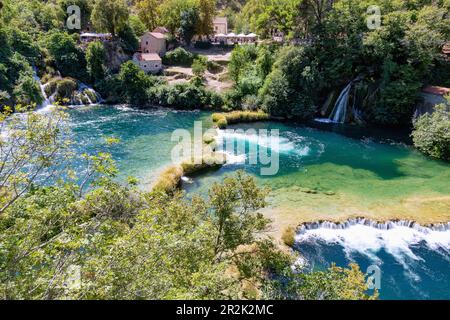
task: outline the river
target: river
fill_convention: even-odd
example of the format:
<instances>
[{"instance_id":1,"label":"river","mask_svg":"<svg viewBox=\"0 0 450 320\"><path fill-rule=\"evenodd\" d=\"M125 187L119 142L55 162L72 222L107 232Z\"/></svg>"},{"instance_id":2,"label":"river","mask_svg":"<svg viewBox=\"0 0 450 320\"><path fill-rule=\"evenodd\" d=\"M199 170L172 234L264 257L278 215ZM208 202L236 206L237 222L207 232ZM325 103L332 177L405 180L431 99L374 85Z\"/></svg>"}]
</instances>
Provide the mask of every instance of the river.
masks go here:
<instances>
[{"instance_id":1,"label":"river","mask_svg":"<svg viewBox=\"0 0 450 320\"><path fill-rule=\"evenodd\" d=\"M268 122L263 123L240 125L239 128L276 129L280 130L279 171L275 176L260 176L260 165L248 165L248 153L237 154L233 161L217 171L207 173L183 185L188 194L198 193L206 196L210 185L238 169L243 169L272 190L268 199L270 204L263 212L274 220L272 234L277 237L285 226L320 220L343 221L353 217L362 216L377 221L384 221L393 218L418 221L423 224L450 221L450 165L426 158L408 145L404 136L381 131L363 131L357 128L323 124L305 125ZM427 236L407 227L388 231L382 231L372 226L353 226L342 230L322 228L306 234L298 234L295 247L306 259L308 268L322 269L332 262L344 266L353 261L358 262L364 270L370 264L378 264L382 273L380 295L382 299L397 299L450 298L450 230L437 231L438 242L428 241ZM132 175L140 179L142 188L148 189L160 170L171 163L171 151L175 143L171 141L172 132L179 128L192 130L194 121L203 121L205 127L210 126L210 112L178 112L167 110L134 110L124 106L91 106L74 108L69 111L73 138L77 143L77 152L93 152L102 145L103 137L112 136L120 139L120 143L112 147L110 151L117 162L120 173L119 180ZM219 135L226 140L244 140L247 147L261 142L256 138L223 132Z\"/></svg>"}]
</instances>

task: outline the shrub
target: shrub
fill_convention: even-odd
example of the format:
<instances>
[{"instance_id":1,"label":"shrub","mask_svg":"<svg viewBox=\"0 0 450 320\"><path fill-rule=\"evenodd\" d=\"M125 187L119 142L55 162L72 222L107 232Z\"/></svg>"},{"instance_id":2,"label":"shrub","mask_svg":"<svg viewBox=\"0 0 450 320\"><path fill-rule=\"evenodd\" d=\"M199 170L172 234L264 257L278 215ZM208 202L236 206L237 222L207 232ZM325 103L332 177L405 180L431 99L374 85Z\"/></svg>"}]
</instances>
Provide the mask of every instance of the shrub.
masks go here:
<instances>
[{"instance_id":1,"label":"shrub","mask_svg":"<svg viewBox=\"0 0 450 320\"><path fill-rule=\"evenodd\" d=\"M65 79L57 80L56 85L56 99L59 100L66 99L70 99L75 91L76 91L78 87L77 83L74 79L70 78L63 78Z\"/></svg>"},{"instance_id":2,"label":"shrub","mask_svg":"<svg viewBox=\"0 0 450 320\"><path fill-rule=\"evenodd\" d=\"M163 192L169 194L173 194L179 186L181 179L184 173L182 167L178 166L173 166L166 169L159 177L153 186L153 190Z\"/></svg>"},{"instance_id":3,"label":"shrub","mask_svg":"<svg viewBox=\"0 0 450 320\"><path fill-rule=\"evenodd\" d=\"M163 64L168 65L178 65L182 66L189 67L192 65L194 59L194 55L191 53L180 47L172 51L170 51L165 54L162 59Z\"/></svg>"},{"instance_id":4,"label":"shrub","mask_svg":"<svg viewBox=\"0 0 450 320\"><path fill-rule=\"evenodd\" d=\"M201 163L196 165L193 161L189 160L184 161L181 165L182 168L185 176L193 176L209 170L216 170L222 167L224 163L223 156L215 153L209 156L204 156Z\"/></svg>"},{"instance_id":5,"label":"shrub","mask_svg":"<svg viewBox=\"0 0 450 320\"><path fill-rule=\"evenodd\" d=\"M216 124L217 124L218 128L222 129L226 128L228 124L226 118L222 118L218 120Z\"/></svg>"},{"instance_id":6,"label":"shrub","mask_svg":"<svg viewBox=\"0 0 450 320\"><path fill-rule=\"evenodd\" d=\"M260 111L233 111L228 113L213 113L212 118L213 122L220 128L225 128L229 124L233 124L243 122L250 122L265 121L270 119L270 115L264 112Z\"/></svg>"},{"instance_id":7,"label":"shrub","mask_svg":"<svg viewBox=\"0 0 450 320\"><path fill-rule=\"evenodd\" d=\"M207 63L207 70L211 73L215 74L219 73L223 71L223 67L218 63L216 61L212 61L208 60Z\"/></svg>"},{"instance_id":8,"label":"shrub","mask_svg":"<svg viewBox=\"0 0 450 320\"><path fill-rule=\"evenodd\" d=\"M425 154L432 157L448 161L450 161L450 113L445 105L442 104L435 107L435 111L431 114L426 114L419 117L414 123L414 128L412 135L415 147Z\"/></svg>"},{"instance_id":9,"label":"shrub","mask_svg":"<svg viewBox=\"0 0 450 320\"><path fill-rule=\"evenodd\" d=\"M70 76L79 79L85 79L86 75L86 60L83 51L77 47L73 38L65 32L53 31L45 35L44 44L54 60L59 71L65 76Z\"/></svg>"},{"instance_id":10,"label":"shrub","mask_svg":"<svg viewBox=\"0 0 450 320\"><path fill-rule=\"evenodd\" d=\"M192 64L192 70L193 74L199 77L203 76L203 75L207 69L207 58L203 56L199 56L195 58Z\"/></svg>"},{"instance_id":11,"label":"shrub","mask_svg":"<svg viewBox=\"0 0 450 320\"><path fill-rule=\"evenodd\" d=\"M285 228L282 234L281 238L284 244L285 244L290 247L292 247L295 243L295 228L291 227L293 226L287 226L289 227Z\"/></svg>"},{"instance_id":12,"label":"shrub","mask_svg":"<svg viewBox=\"0 0 450 320\"><path fill-rule=\"evenodd\" d=\"M216 108L221 106L223 102L220 96L208 90L201 86L197 86L190 83L180 83L173 85L161 85L152 87L147 90L147 97L150 104L183 109L192 109L212 107Z\"/></svg>"}]
</instances>

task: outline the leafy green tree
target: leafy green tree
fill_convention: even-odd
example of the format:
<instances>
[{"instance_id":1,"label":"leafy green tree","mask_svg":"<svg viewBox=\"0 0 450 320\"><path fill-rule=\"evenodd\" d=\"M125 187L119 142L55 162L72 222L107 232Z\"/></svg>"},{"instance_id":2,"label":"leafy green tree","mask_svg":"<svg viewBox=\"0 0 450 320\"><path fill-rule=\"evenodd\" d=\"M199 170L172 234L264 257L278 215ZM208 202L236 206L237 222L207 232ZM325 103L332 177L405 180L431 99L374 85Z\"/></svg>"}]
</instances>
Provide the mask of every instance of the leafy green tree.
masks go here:
<instances>
[{"instance_id":1,"label":"leafy green tree","mask_svg":"<svg viewBox=\"0 0 450 320\"><path fill-rule=\"evenodd\" d=\"M238 171L235 177L224 179L223 184L214 184L211 189L210 194L210 200L214 214L213 223L217 233L214 249L216 254L221 255L230 250L236 249L238 245L250 244L255 241L255 233L260 232L266 229L269 222L264 216L256 211L266 206L265 198L267 194L267 190L258 188L255 184L254 179L245 175L242 171Z\"/></svg>"},{"instance_id":2,"label":"leafy green tree","mask_svg":"<svg viewBox=\"0 0 450 320\"><path fill-rule=\"evenodd\" d=\"M41 90L38 83L34 80L32 76L22 73L17 80L13 91L13 95L16 102L22 105L30 106L34 104L38 104L42 103L43 99L42 95Z\"/></svg>"},{"instance_id":3,"label":"leafy green tree","mask_svg":"<svg viewBox=\"0 0 450 320\"><path fill-rule=\"evenodd\" d=\"M179 33L181 38L186 44L188 47L191 43L191 41L196 32L197 27L199 20L199 11L197 7L193 7L185 10L181 12L180 17L180 22Z\"/></svg>"},{"instance_id":4,"label":"leafy green tree","mask_svg":"<svg viewBox=\"0 0 450 320\"><path fill-rule=\"evenodd\" d=\"M198 4L199 12L199 21L197 27L197 33L200 35L210 35L214 33L213 26L213 20L216 15L216 0L199 0Z\"/></svg>"},{"instance_id":5,"label":"leafy green tree","mask_svg":"<svg viewBox=\"0 0 450 320\"><path fill-rule=\"evenodd\" d=\"M148 31L152 31L158 26L160 18L159 7L162 1L160 0L138 0L136 3L136 8L140 19L144 24Z\"/></svg>"},{"instance_id":6,"label":"leafy green tree","mask_svg":"<svg viewBox=\"0 0 450 320\"><path fill-rule=\"evenodd\" d=\"M175 35L179 31L181 24L181 16L182 12L188 11L189 9L198 8L197 4L195 0L166 0L160 5L161 15L161 23L166 26L171 33Z\"/></svg>"},{"instance_id":7,"label":"leafy green tree","mask_svg":"<svg viewBox=\"0 0 450 320\"><path fill-rule=\"evenodd\" d=\"M121 81L123 90L125 95L125 100L129 103L135 105L142 105L146 103L147 96L146 95L146 91L152 84L151 78L135 64L131 60L122 65L118 77L119 81Z\"/></svg>"},{"instance_id":8,"label":"leafy green tree","mask_svg":"<svg viewBox=\"0 0 450 320\"><path fill-rule=\"evenodd\" d=\"M75 5L79 7L81 12L80 11L81 17L80 15L81 21L81 29L84 30L86 29L89 23L91 17L92 7L95 1L87 0L57 0L58 5L60 6L60 10L64 13L63 18L63 23L65 27L68 18L71 13L66 13L69 6ZM79 30L67 30L75 32Z\"/></svg>"},{"instance_id":9,"label":"leafy green tree","mask_svg":"<svg viewBox=\"0 0 450 320\"><path fill-rule=\"evenodd\" d=\"M131 27L136 35L136 36L140 37L146 32L147 28L139 17L140 16L134 15L130 15L129 22Z\"/></svg>"},{"instance_id":10,"label":"leafy green tree","mask_svg":"<svg viewBox=\"0 0 450 320\"><path fill-rule=\"evenodd\" d=\"M83 51L77 47L73 38L65 32L53 31L45 36L43 40L43 44L48 50L55 62L56 66L63 76L70 76L79 79L84 79L86 75L86 60Z\"/></svg>"},{"instance_id":11,"label":"leafy green tree","mask_svg":"<svg viewBox=\"0 0 450 320\"><path fill-rule=\"evenodd\" d=\"M98 41L96 41L89 44L86 50L87 71L92 80L92 81L96 82L104 79L106 72L105 59L106 61L106 52L103 43Z\"/></svg>"},{"instance_id":12,"label":"leafy green tree","mask_svg":"<svg viewBox=\"0 0 450 320\"><path fill-rule=\"evenodd\" d=\"M447 105L443 104L435 106L435 111L431 114L425 114L419 117L414 123L414 128L412 135L415 147L425 154L435 158L450 161L450 122L449 101Z\"/></svg>"},{"instance_id":13,"label":"leafy green tree","mask_svg":"<svg viewBox=\"0 0 450 320\"><path fill-rule=\"evenodd\" d=\"M118 34L119 37L122 41L122 47L126 52L133 53L137 51L139 47L139 40L136 35L133 28L131 27L129 23L125 24L120 30Z\"/></svg>"},{"instance_id":14,"label":"leafy green tree","mask_svg":"<svg viewBox=\"0 0 450 320\"><path fill-rule=\"evenodd\" d=\"M91 16L91 20L94 26L99 30L104 30L110 33L114 36L127 25L129 14L128 8L125 0L96 0L94 4Z\"/></svg>"}]
</instances>

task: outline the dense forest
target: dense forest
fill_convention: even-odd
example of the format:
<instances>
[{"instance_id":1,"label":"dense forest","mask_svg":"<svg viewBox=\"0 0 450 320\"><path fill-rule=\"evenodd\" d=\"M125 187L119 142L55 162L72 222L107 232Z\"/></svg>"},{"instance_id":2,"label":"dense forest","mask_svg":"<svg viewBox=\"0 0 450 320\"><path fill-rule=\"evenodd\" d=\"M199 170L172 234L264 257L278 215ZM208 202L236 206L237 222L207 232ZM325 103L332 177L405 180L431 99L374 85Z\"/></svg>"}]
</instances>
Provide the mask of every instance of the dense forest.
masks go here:
<instances>
[{"instance_id":1,"label":"dense forest","mask_svg":"<svg viewBox=\"0 0 450 320\"><path fill-rule=\"evenodd\" d=\"M267 190L258 186L253 178L241 172L211 186L207 200L199 197L188 198L179 190L142 191L132 176L126 185L116 181L118 171L108 149L116 140L106 138L104 149L94 154L74 154L63 124L67 115L64 111L55 111L52 117L30 111L45 100L39 82L47 84L45 95L54 96L58 104L68 104L81 83L89 84L109 103L123 103L142 108L164 107L188 109L264 111L272 117L307 121L327 112L344 87L353 83L352 101L360 109L349 118L354 122L379 126L410 127L421 88L427 84L450 87L450 63L441 50L450 37L450 0L247 0L4 0L0 13L0 123L9 133L8 139L0 138L0 292L2 299L294 299L375 299L378 292L368 293L364 275L356 264L343 268L333 266L328 270L309 272L297 264L298 256L266 235L270 221L258 212L266 206ZM194 36L208 36L212 34L211 20L218 15L228 17L230 31L258 33L261 43L233 47L227 73L233 84L232 89L222 94L207 89L202 81L202 73L217 66L185 50ZM192 66L195 77L187 83L170 85L159 75L148 75L129 60L139 46L138 37L160 25L167 27L171 43L180 48L167 52L162 62ZM428 115L415 122L414 141L419 150L435 158L450 160L449 112L441 105L433 115ZM112 34L112 43L94 42L81 46L79 31L67 29L67 7L73 3L81 7L81 27ZM381 9L380 27L368 28L368 7L374 5ZM85 162L84 171L74 173L69 164L75 160ZM283 42L271 41L275 33L282 35ZM21 118L11 117L14 112L23 113ZM124 58L117 64L117 56Z\"/></svg>"}]
</instances>

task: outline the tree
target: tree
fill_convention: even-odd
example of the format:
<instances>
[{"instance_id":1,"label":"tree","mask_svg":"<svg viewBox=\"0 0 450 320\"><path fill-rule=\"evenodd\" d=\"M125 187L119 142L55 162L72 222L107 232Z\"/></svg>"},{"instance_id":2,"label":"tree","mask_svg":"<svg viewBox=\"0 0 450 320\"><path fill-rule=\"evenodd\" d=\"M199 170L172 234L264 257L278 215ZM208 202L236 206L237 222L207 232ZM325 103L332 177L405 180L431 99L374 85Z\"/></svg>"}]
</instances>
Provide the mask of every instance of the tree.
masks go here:
<instances>
[{"instance_id":1,"label":"tree","mask_svg":"<svg viewBox=\"0 0 450 320\"><path fill-rule=\"evenodd\" d=\"M197 4L195 0L167 0L162 3L160 7L161 17L161 23L168 28L171 33L174 34L179 31L181 24L181 16L182 12L187 11L194 8L198 8Z\"/></svg>"},{"instance_id":2,"label":"tree","mask_svg":"<svg viewBox=\"0 0 450 320\"><path fill-rule=\"evenodd\" d=\"M146 103L146 90L151 86L152 82L150 77L135 64L131 60L122 65L118 77L122 84L122 89L125 94L125 100L129 103L135 105L142 105Z\"/></svg>"},{"instance_id":3,"label":"tree","mask_svg":"<svg viewBox=\"0 0 450 320\"><path fill-rule=\"evenodd\" d=\"M122 41L122 48L127 52L132 53L136 52L139 48L139 40L136 35L133 28L131 27L129 23L127 23L120 29L118 35L119 37Z\"/></svg>"},{"instance_id":4,"label":"tree","mask_svg":"<svg viewBox=\"0 0 450 320\"><path fill-rule=\"evenodd\" d=\"M102 42L96 41L90 43L87 48L86 51L87 70L89 75L94 82L100 81L100 80L104 79L106 71L105 62L106 58L106 54L104 46Z\"/></svg>"},{"instance_id":5,"label":"tree","mask_svg":"<svg viewBox=\"0 0 450 320\"><path fill-rule=\"evenodd\" d=\"M43 44L48 50L55 61L56 66L62 75L82 79L86 76L86 60L83 51L77 47L73 38L65 32L54 31L47 34L43 39Z\"/></svg>"},{"instance_id":6,"label":"tree","mask_svg":"<svg viewBox=\"0 0 450 320\"><path fill-rule=\"evenodd\" d=\"M31 106L34 104L38 104L42 103L43 99L41 91L39 85L31 75L24 74L22 73L16 83L13 91L13 95L16 102L17 103L22 105Z\"/></svg>"},{"instance_id":7,"label":"tree","mask_svg":"<svg viewBox=\"0 0 450 320\"><path fill-rule=\"evenodd\" d=\"M220 257L225 252L236 249L238 245L250 244L254 242L255 238L255 233L265 230L269 222L264 216L256 211L266 206L265 198L267 194L267 190L258 188L255 184L254 179L239 170L234 178L229 177L224 179L223 184L214 184L210 191L210 202L214 213L213 223L217 233L214 249L215 253Z\"/></svg>"},{"instance_id":8,"label":"tree","mask_svg":"<svg viewBox=\"0 0 450 320\"><path fill-rule=\"evenodd\" d=\"M197 33L200 35L205 35L207 36L213 34L214 30L213 29L213 20L216 15L216 0L199 0L199 20L197 28Z\"/></svg>"},{"instance_id":9,"label":"tree","mask_svg":"<svg viewBox=\"0 0 450 320\"><path fill-rule=\"evenodd\" d=\"M147 28L139 17L135 15L131 15L129 19L129 22L131 27L136 35L136 36L140 37L146 32Z\"/></svg>"},{"instance_id":10,"label":"tree","mask_svg":"<svg viewBox=\"0 0 450 320\"><path fill-rule=\"evenodd\" d=\"M66 22L68 18L71 13L67 13L67 10L70 6L75 5L79 7L80 8L81 20L81 28L83 31L87 27L91 17L92 7L92 3L95 1L85 0L58 0L58 4L62 10L60 11L64 13L63 18L64 27L65 25L67 28ZM69 31L75 32L78 30L70 30Z\"/></svg>"},{"instance_id":11,"label":"tree","mask_svg":"<svg viewBox=\"0 0 450 320\"><path fill-rule=\"evenodd\" d=\"M67 149L68 145L68 141L61 135L66 131L62 125L67 115L56 112L50 116L31 112L24 113L25 121L16 117L7 122L6 126L10 133L7 139L0 138L0 191L3 192L7 189L6 196L1 197L0 204L0 216L9 207L26 193L32 189L34 184L38 181L41 183L51 182L60 172L58 166L62 164L67 158L69 154ZM0 115L0 121L3 122L9 114L8 109ZM23 108L17 107L17 111L27 111Z\"/></svg>"},{"instance_id":12,"label":"tree","mask_svg":"<svg viewBox=\"0 0 450 320\"><path fill-rule=\"evenodd\" d=\"M127 5L125 0L96 0L92 11L91 20L94 26L99 30L104 30L110 33L114 36L116 36L120 30L126 26L128 20L129 14Z\"/></svg>"},{"instance_id":13,"label":"tree","mask_svg":"<svg viewBox=\"0 0 450 320\"><path fill-rule=\"evenodd\" d=\"M424 114L414 121L414 128L412 135L415 147L425 154L435 158L450 161L450 113L449 111L450 97L448 97L448 105L442 104L435 106L435 111L431 114Z\"/></svg>"},{"instance_id":14,"label":"tree","mask_svg":"<svg viewBox=\"0 0 450 320\"><path fill-rule=\"evenodd\" d=\"M185 10L181 12L180 19L180 23L179 32L180 36L188 47L190 45L192 38L195 34L197 26L199 19L199 12L197 8L193 7Z\"/></svg>"},{"instance_id":15,"label":"tree","mask_svg":"<svg viewBox=\"0 0 450 320\"><path fill-rule=\"evenodd\" d=\"M146 26L147 30L152 31L158 26L160 17L159 8L160 3L161 5L161 0L138 0L136 4L136 8L140 19L144 24Z\"/></svg>"}]
</instances>

